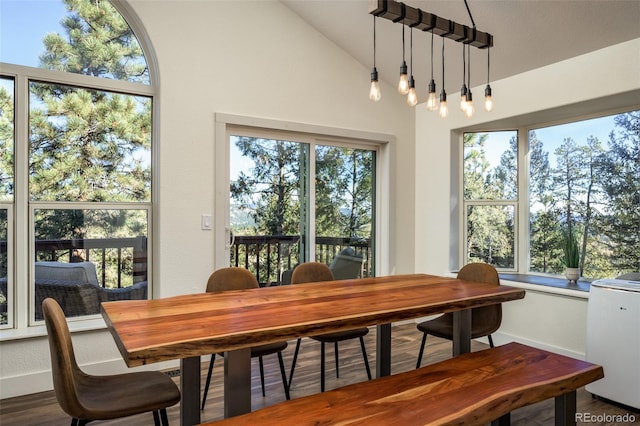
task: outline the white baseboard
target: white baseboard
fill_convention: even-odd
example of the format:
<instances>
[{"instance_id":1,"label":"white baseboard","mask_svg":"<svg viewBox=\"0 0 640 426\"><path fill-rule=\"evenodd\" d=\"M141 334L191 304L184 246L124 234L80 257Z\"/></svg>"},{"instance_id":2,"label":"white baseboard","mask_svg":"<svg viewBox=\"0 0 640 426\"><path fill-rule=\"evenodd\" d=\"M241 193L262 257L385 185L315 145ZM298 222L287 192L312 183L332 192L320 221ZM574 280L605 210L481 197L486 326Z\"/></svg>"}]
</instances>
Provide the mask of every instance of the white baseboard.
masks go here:
<instances>
[{"instance_id":1,"label":"white baseboard","mask_svg":"<svg viewBox=\"0 0 640 426\"><path fill-rule=\"evenodd\" d=\"M585 353L575 351L565 348L547 344L546 343L523 338L521 337L499 332L497 332L491 335L496 346L502 345L511 342L516 342L540 349L574 358L576 359L585 360L586 356ZM477 340L488 344L488 338L481 338Z\"/></svg>"},{"instance_id":2,"label":"white baseboard","mask_svg":"<svg viewBox=\"0 0 640 426\"><path fill-rule=\"evenodd\" d=\"M43 372L32 373L19 376L5 377L0 380L0 399L8 398L35 393L51 390L53 388L52 383L52 376L51 371L41 371Z\"/></svg>"},{"instance_id":3,"label":"white baseboard","mask_svg":"<svg viewBox=\"0 0 640 426\"><path fill-rule=\"evenodd\" d=\"M43 371L8 377L0 378L0 399L8 398L52 390L53 389L52 374L50 370ZM103 375L114 374L137 371L145 371L162 370L175 368L179 368L179 361L174 361L159 363L133 368L127 368L121 359L81 366L84 371L90 374Z\"/></svg>"}]
</instances>

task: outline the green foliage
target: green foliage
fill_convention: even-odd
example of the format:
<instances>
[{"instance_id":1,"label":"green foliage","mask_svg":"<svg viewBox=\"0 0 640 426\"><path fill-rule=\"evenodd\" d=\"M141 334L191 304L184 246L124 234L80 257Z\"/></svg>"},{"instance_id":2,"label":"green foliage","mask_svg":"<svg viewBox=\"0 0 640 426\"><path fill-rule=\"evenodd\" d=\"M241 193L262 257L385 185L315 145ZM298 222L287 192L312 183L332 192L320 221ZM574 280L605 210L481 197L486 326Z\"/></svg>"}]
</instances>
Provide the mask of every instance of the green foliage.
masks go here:
<instances>
[{"instance_id":1,"label":"green foliage","mask_svg":"<svg viewBox=\"0 0 640 426\"><path fill-rule=\"evenodd\" d=\"M146 211L127 208L108 210L101 208L99 203L147 203L151 201L151 98L101 90L34 81L30 83L29 138L29 200L94 203L95 207L87 209L35 209L34 214L34 236L36 240L117 238L148 235ZM60 21L66 34L48 34L43 40L45 52L40 58L41 68L82 74L93 77L115 79L148 84L149 76L142 50L129 26L116 9L107 0L65 0L69 14ZM132 253L113 251L105 253L106 263L105 272L107 286L115 285L119 273L123 273L121 284L130 284ZM54 253L55 259L68 260L70 253Z\"/></svg>"},{"instance_id":2,"label":"green foliage","mask_svg":"<svg viewBox=\"0 0 640 426\"><path fill-rule=\"evenodd\" d=\"M135 36L126 22L108 0L65 0L69 13L61 22L66 31L66 36L54 33L46 35L43 41L46 51L40 58L42 68L129 81L149 83L148 68L141 48Z\"/></svg>"},{"instance_id":3,"label":"green foliage","mask_svg":"<svg viewBox=\"0 0 640 426\"><path fill-rule=\"evenodd\" d=\"M640 202L640 111L629 112L615 117L616 129L610 133L608 155L601 159L600 165L603 194L609 200L609 214L598 217L597 226L600 233L609 237L600 241L610 266L615 274L640 270Z\"/></svg>"},{"instance_id":4,"label":"green foliage","mask_svg":"<svg viewBox=\"0 0 640 426\"><path fill-rule=\"evenodd\" d=\"M507 205L470 205L466 213L467 221L467 249L468 257L467 262L486 262L502 268L514 268L514 209ZM516 155L511 153L502 157L498 169L492 170L488 161L486 152L487 134L466 133L464 137L465 156L464 161L464 197L468 200L502 200L515 197L514 179L516 167L515 162ZM510 144L513 150L517 150L514 140Z\"/></svg>"},{"instance_id":5,"label":"green foliage","mask_svg":"<svg viewBox=\"0 0 640 426\"><path fill-rule=\"evenodd\" d=\"M151 102L148 98L55 84L31 82L30 122L29 185L31 199L43 201L120 202L150 202L150 191L151 173L149 160L151 147ZM46 51L41 57L41 67L99 77L136 81L145 81L146 68L142 51L126 22L107 0L65 0L70 14L61 21L67 35L48 34L43 41ZM69 233L67 229L77 229L77 222L62 211L56 218L62 235ZM36 233L51 234L49 221L36 224Z\"/></svg>"},{"instance_id":6,"label":"green foliage","mask_svg":"<svg viewBox=\"0 0 640 426\"><path fill-rule=\"evenodd\" d=\"M14 188L14 102L13 93L0 86L0 201L12 200Z\"/></svg>"},{"instance_id":7,"label":"green foliage","mask_svg":"<svg viewBox=\"0 0 640 426\"><path fill-rule=\"evenodd\" d=\"M580 263L580 252L578 246L578 239L576 233L570 229L565 231L563 235L563 264L568 268L578 268Z\"/></svg>"},{"instance_id":8,"label":"green foliage","mask_svg":"<svg viewBox=\"0 0 640 426\"><path fill-rule=\"evenodd\" d=\"M150 201L150 165L139 158L150 151L151 104L148 99L137 100L133 97L105 92L32 82L31 91L42 102L32 107L30 115L30 189L33 199L51 201L86 201L103 202Z\"/></svg>"},{"instance_id":9,"label":"green foliage","mask_svg":"<svg viewBox=\"0 0 640 426\"><path fill-rule=\"evenodd\" d=\"M233 231L236 235L273 236L270 241L263 241L247 248L241 246L238 253L231 252L231 263L244 262L245 257L259 260L260 270L254 272L262 283L277 281L278 277L266 277L266 270L277 271L283 266L279 262L292 260L293 264L303 260L308 221L314 220L316 237L335 237L346 238L348 242L371 241L373 226L375 151L323 145L315 145L315 176L309 176L309 145L303 143L241 136L233 136L231 140L245 161L249 159L251 166L237 176L231 176L232 217L238 219L236 224L232 218ZM309 180L315 178L315 217L307 219ZM334 248L317 246L316 254L326 259L331 259L335 253L326 253ZM299 236L295 242L278 243L285 237Z\"/></svg>"},{"instance_id":10,"label":"green foliage","mask_svg":"<svg viewBox=\"0 0 640 426\"><path fill-rule=\"evenodd\" d=\"M580 142L568 136L553 154L554 161L549 160L549 153L543 149L543 143L534 132L530 132L529 177L530 240L529 251L531 271L562 275L566 264L580 268L584 276L595 278L613 277L625 272L640 270L640 178L640 110L615 116L613 128L606 144L591 136ZM465 134L465 156L464 195L467 200L508 199L513 183L513 176L508 170L515 168L516 148L513 144L502 157L500 165L493 170L489 168L484 140L477 134ZM503 260L499 255L511 241L499 238L505 234L509 220L498 206L485 203L484 212L474 206L471 210L467 244L471 259L490 260L497 265ZM562 229L572 228L575 234L572 239L570 259L565 259L565 237Z\"/></svg>"},{"instance_id":11,"label":"green foliage","mask_svg":"<svg viewBox=\"0 0 640 426\"><path fill-rule=\"evenodd\" d=\"M45 201L128 202L151 201L150 189L151 173L149 160L151 147L151 100L147 98L92 89L87 89L55 84L32 82L30 86L31 97L29 119L30 132L29 181L31 199ZM83 74L95 77L116 79L148 83L148 73L142 51L132 31L117 10L107 0L65 0L69 14L60 21L67 35L49 34L43 40L45 52L40 59L42 68Z\"/></svg>"},{"instance_id":12,"label":"green foliage","mask_svg":"<svg viewBox=\"0 0 640 426\"><path fill-rule=\"evenodd\" d=\"M240 136L236 140L236 145L243 156L252 160L253 167L250 173L243 172L231 184L231 195L237 209L247 212L252 217L253 225L251 230L243 230L244 234L261 235L295 235L300 233L300 219L301 203L305 197L305 182L299 160L307 157L306 146L295 142L279 141Z\"/></svg>"},{"instance_id":13,"label":"green foliage","mask_svg":"<svg viewBox=\"0 0 640 426\"><path fill-rule=\"evenodd\" d=\"M307 176L308 146L297 142L280 141L238 136L234 142L244 158L251 160L253 167L249 173L242 172L231 184L231 196L237 209L249 212L254 222L251 230L244 229L243 233L258 235L304 235L306 207ZM316 203L316 235L367 239L371 237L372 225L374 156L372 151L326 146L318 146L316 150L316 173L315 177Z\"/></svg>"}]
</instances>

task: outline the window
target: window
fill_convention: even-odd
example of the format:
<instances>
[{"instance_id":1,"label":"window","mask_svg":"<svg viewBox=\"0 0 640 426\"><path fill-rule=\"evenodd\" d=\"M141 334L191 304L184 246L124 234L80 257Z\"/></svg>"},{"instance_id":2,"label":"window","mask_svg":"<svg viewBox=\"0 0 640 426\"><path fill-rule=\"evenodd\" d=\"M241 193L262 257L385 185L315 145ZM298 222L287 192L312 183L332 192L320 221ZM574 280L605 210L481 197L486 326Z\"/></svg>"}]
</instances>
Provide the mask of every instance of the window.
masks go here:
<instances>
[{"instance_id":1,"label":"window","mask_svg":"<svg viewBox=\"0 0 640 426\"><path fill-rule=\"evenodd\" d=\"M36 15L26 2L2 2L2 39L0 63L0 289L0 326L21 328L42 319L40 305L45 297L57 298L68 317L98 314L100 301L147 298L149 290L149 239L151 235L152 198L152 158L154 91L146 59L135 35L119 11L107 0L82 0L77 2L44 2ZM29 261L13 260L13 252L30 252ZM28 238L12 239L14 229L28 232ZM13 312L17 312L18 323L13 323ZM29 283L27 289L15 287Z\"/></svg>"},{"instance_id":2,"label":"window","mask_svg":"<svg viewBox=\"0 0 640 426\"><path fill-rule=\"evenodd\" d=\"M12 326L12 316L13 306L9 301L13 296L12 279L11 275L12 267L13 239L11 239L13 208L15 180L14 173L14 78L0 77L0 328Z\"/></svg>"},{"instance_id":3,"label":"window","mask_svg":"<svg viewBox=\"0 0 640 426\"><path fill-rule=\"evenodd\" d=\"M478 262L485 262L506 270L514 270L516 253L516 224L518 195L517 174L517 131L506 132L464 133L464 170L465 240L465 263Z\"/></svg>"},{"instance_id":4,"label":"window","mask_svg":"<svg viewBox=\"0 0 640 426\"><path fill-rule=\"evenodd\" d=\"M340 260L345 262L339 273L334 269L337 278L351 278L374 275L375 194L377 146L350 141L311 137L307 135L287 134L271 137L257 130L240 128L232 130L229 138L230 160L230 226L232 234L230 265L246 267L256 273L261 285L287 284L293 267L300 262L315 261L331 264L341 252Z\"/></svg>"},{"instance_id":5,"label":"window","mask_svg":"<svg viewBox=\"0 0 640 426\"><path fill-rule=\"evenodd\" d=\"M509 132L464 133L464 168L463 199L465 215L464 224L466 243L464 254L466 262L485 261L504 271L557 275L564 274L562 235L569 227L577 233L582 277L589 279L606 278L640 270L640 161L638 154L640 147L640 110L552 126L524 128ZM517 194L528 194L526 202Z\"/></svg>"},{"instance_id":6,"label":"window","mask_svg":"<svg viewBox=\"0 0 640 426\"><path fill-rule=\"evenodd\" d=\"M528 138L530 157L529 188L530 272L559 274L563 272L561 242L562 231L570 226L578 235L579 257L582 276L589 278L614 277L626 272L638 271L640 267L640 165L639 151L640 146L640 111L615 115L549 127L530 129Z\"/></svg>"}]
</instances>

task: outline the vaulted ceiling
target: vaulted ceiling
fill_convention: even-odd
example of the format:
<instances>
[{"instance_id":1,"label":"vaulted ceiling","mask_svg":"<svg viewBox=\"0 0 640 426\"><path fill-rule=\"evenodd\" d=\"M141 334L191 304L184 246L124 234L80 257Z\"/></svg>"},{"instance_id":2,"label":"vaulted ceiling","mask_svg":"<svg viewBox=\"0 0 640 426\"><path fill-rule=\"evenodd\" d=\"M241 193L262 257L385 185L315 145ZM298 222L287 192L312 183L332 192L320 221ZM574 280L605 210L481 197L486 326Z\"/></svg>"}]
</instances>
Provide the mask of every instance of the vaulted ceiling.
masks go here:
<instances>
[{"instance_id":1,"label":"vaulted ceiling","mask_svg":"<svg viewBox=\"0 0 640 426\"><path fill-rule=\"evenodd\" d=\"M478 30L492 34L495 46L491 48L491 81L521 73L612 45L640 37L640 0L468 0L469 7ZM373 49L373 17L369 14L370 0L280 0L289 8L325 36L369 69L372 65ZM402 55L402 26L385 19L377 19L377 68L381 78L394 86L397 81ZM430 34L413 30L413 72L419 96L424 100L430 75ZM406 0L405 4L468 26L473 26L463 0ZM447 93L459 92L462 81L462 44L447 39L445 46L445 81ZM471 86L485 84L487 76L487 51L472 48L471 59ZM434 73L439 92L441 82L441 60L442 38L435 36ZM410 32L406 29L406 60L409 65L409 50Z\"/></svg>"}]
</instances>

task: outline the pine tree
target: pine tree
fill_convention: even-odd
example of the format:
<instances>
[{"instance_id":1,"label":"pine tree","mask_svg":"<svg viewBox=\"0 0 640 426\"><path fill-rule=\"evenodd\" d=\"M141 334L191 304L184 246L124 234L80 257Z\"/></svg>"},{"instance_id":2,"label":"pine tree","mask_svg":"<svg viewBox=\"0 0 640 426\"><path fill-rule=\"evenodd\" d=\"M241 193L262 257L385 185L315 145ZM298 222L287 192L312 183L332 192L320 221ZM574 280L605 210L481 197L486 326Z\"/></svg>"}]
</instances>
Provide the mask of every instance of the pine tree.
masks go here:
<instances>
[{"instance_id":1,"label":"pine tree","mask_svg":"<svg viewBox=\"0 0 640 426\"><path fill-rule=\"evenodd\" d=\"M149 74L142 50L133 32L117 10L106 0L63 0L70 14L63 19L61 23L66 32L66 38L56 33L47 34L43 40L46 51L40 58L42 68L127 81L149 83Z\"/></svg>"},{"instance_id":2,"label":"pine tree","mask_svg":"<svg viewBox=\"0 0 640 426\"><path fill-rule=\"evenodd\" d=\"M608 155L602 160L602 185L608 201L608 214L601 219L600 232L608 238L600 242L608 247L608 262L613 268L616 274L640 270L640 203L640 110L616 116L614 120L616 127L610 134Z\"/></svg>"},{"instance_id":3,"label":"pine tree","mask_svg":"<svg viewBox=\"0 0 640 426\"><path fill-rule=\"evenodd\" d=\"M373 181L375 165L373 151L348 148L325 146L317 146L316 153L316 234L333 237L347 237L353 240L365 240L371 239L373 211Z\"/></svg>"},{"instance_id":4,"label":"pine tree","mask_svg":"<svg viewBox=\"0 0 640 426\"><path fill-rule=\"evenodd\" d=\"M487 204L489 205L470 205L465 213L467 224L467 246L468 262L480 261L489 263L499 267L512 268L514 260L514 211L510 206ZM464 196L466 200L502 200L514 197L515 161L517 154L512 152L503 154L501 161L501 165L493 170L486 156L486 145L488 134L464 133ZM517 149L515 141L511 141L511 149Z\"/></svg>"},{"instance_id":5,"label":"pine tree","mask_svg":"<svg viewBox=\"0 0 640 426\"><path fill-rule=\"evenodd\" d=\"M151 141L151 100L146 98L56 84L32 82L30 86L31 97L30 124L29 182L31 198L38 201L125 202L150 201L151 172L148 161ZM148 72L141 49L131 30L121 16L107 0L65 0L69 14L61 23L67 35L49 34L44 38L45 52L40 59L40 67L104 78L110 78L144 83L148 81ZM36 238L84 238L88 233L85 216L74 210L43 210L36 218ZM94 215L94 219L103 223L92 223L92 237L103 236L109 229L129 215L123 210ZM139 221L133 220L128 227L140 227Z\"/></svg>"},{"instance_id":6,"label":"pine tree","mask_svg":"<svg viewBox=\"0 0 640 426\"><path fill-rule=\"evenodd\" d=\"M309 145L303 143L241 136L231 138L242 156L253 164L248 171L242 171L231 183L231 196L235 213L239 217L251 217L251 221L243 224L243 229L233 229L235 233L260 236L299 236L299 246L286 248L280 247L280 252L268 253L260 248L249 246L250 253L244 253L244 246L231 253L233 264L236 259L243 259L245 255L258 259L261 265L269 264L272 271L279 270L278 259L291 258L295 261L304 261L298 254L303 253L308 233L307 226L308 197L309 179L315 179L315 212L314 223L316 237L346 238L348 244L370 244L372 229L374 159L376 155L371 151L340 147L317 145L315 155L315 176L309 176ZM316 244L316 260L329 262L335 254ZM278 277L265 277L265 267L254 271L262 282L270 282ZM277 242L283 238L272 238Z\"/></svg>"},{"instance_id":7,"label":"pine tree","mask_svg":"<svg viewBox=\"0 0 640 426\"><path fill-rule=\"evenodd\" d=\"M248 212L253 219L254 227L248 232L258 235L280 236L285 235L300 235L301 229L300 215L301 211L301 199L306 191L305 176L301 174L306 162L305 146L296 142L280 141L241 136L236 139L236 145L243 156L252 161L253 167L249 173L241 172L235 181L231 182L231 197L235 202L238 209Z\"/></svg>"},{"instance_id":8,"label":"pine tree","mask_svg":"<svg viewBox=\"0 0 640 426\"><path fill-rule=\"evenodd\" d=\"M9 201L13 199L14 187L14 101L13 94L0 85L0 201Z\"/></svg>"},{"instance_id":9,"label":"pine tree","mask_svg":"<svg viewBox=\"0 0 640 426\"><path fill-rule=\"evenodd\" d=\"M549 161L549 153L543 149L543 143L533 130L529 135L530 163L529 189L530 239L530 270L535 272L552 273L560 273L563 269L559 259L561 258L561 230L559 221L560 211L553 193L553 183Z\"/></svg>"}]
</instances>

